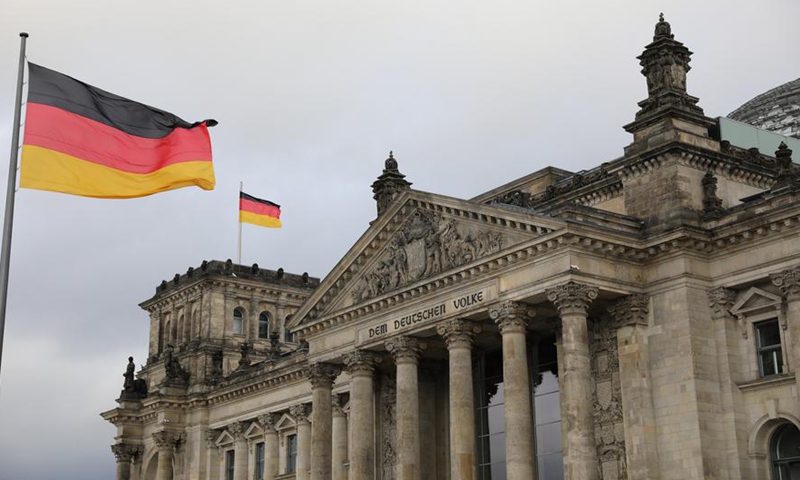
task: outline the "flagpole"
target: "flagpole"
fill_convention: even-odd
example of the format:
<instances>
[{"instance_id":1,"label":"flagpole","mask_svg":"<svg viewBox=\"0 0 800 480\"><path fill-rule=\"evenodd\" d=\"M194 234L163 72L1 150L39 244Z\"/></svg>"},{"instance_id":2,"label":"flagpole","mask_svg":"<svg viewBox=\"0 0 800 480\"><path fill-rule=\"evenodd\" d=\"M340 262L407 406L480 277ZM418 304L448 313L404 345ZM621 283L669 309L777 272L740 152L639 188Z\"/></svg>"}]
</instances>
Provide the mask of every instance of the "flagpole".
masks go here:
<instances>
[{"instance_id":1,"label":"flagpole","mask_svg":"<svg viewBox=\"0 0 800 480\"><path fill-rule=\"evenodd\" d=\"M20 32L20 51L15 109L12 136L5 212L2 239L2 249L0 253L0 366L2 362L2 358L8 289L8 285L14 208L19 145L19 138L21 119L21 110L25 60L26 41L29 35L24 32Z\"/></svg>"},{"instance_id":2,"label":"flagpole","mask_svg":"<svg viewBox=\"0 0 800 480\"><path fill-rule=\"evenodd\" d=\"M242 238L242 229L241 214L241 210L239 206L238 219L239 217L238 228L238 261L237 263L241 265ZM241 201L241 194L243 191L243 183L244 182L240 181L240 203Z\"/></svg>"}]
</instances>

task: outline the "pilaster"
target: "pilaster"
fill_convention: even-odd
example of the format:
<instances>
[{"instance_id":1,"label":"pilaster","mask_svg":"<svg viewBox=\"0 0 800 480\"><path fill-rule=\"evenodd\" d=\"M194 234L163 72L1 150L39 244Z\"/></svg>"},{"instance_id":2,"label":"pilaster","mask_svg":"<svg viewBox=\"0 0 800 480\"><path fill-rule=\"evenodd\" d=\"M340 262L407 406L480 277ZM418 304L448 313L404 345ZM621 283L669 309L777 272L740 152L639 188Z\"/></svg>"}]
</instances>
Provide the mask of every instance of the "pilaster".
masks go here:
<instances>
[{"instance_id":1,"label":"pilaster","mask_svg":"<svg viewBox=\"0 0 800 480\"><path fill-rule=\"evenodd\" d=\"M274 480L279 472L279 450L278 435L275 429L275 425L278 420L278 416L271 413L258 415L257 420L264 432L265 451L264 466L264 475L263 480Z\"/></svg>"}]
</instances>

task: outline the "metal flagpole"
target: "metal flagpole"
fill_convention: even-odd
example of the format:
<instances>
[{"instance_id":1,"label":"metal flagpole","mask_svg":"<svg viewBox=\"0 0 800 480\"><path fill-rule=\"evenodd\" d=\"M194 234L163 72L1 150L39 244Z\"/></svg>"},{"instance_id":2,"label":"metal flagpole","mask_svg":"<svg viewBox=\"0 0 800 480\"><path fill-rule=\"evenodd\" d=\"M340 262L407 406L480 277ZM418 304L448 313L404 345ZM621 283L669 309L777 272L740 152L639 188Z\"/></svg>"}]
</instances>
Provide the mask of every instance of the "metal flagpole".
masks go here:
<instances>
[{"instance_id":1,"label":"metal flagpole","mask_svg":"<svg viewBox=\"0 0 800 480\"><path fill-rule=\"evenodd\" d=\"M242 238L242 231L241 212L241 208L239 205L238 219L239 217L238 228L238 261L237 263L241 265ZM240 203L241 201L241 194L243 191L243 183L244 182L240 181Z\"/></svg>"},{"instance_id":2,"label":"metal flagpole","mask_svg":"<svg viewBox=\"0 0 800 480\"><path fill-rule=\"evenodd\" d=\"M8 290L8 286L11 246L16 183L16 173L18 161L19 141L19 136L21 120L21 110L25 60L26 41L28 37L27 33L21 32L19 65L14 118L9 167L5 214L2 238L2 250L0 254L0 366L2 362L2 357Z\"/></svg>"}]
</instances>

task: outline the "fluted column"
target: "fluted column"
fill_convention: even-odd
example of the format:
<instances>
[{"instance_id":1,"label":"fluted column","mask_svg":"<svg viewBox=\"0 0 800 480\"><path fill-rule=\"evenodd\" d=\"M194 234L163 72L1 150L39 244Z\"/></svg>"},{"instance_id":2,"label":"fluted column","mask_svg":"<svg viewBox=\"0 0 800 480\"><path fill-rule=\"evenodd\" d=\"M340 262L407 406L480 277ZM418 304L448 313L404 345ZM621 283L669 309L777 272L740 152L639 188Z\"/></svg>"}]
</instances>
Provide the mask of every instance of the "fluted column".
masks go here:
<instances>
[{"instance_id":1,"label":"fluted column","mask_svg":"<svg viewBox=\"0 0 800 480\"><path fill-rule=\"evenodd\" d=\"M122 443L117 444L111 445L111 449L115 456L117 461L116 480L130 480L131 472L131 463L142 454L142 447L137 445Z\"/></svg>"},{"instance_id":2,"label":"fluted column","mask_svg":"<svg viewBox=\"0 0 800 480\"><path fill-rule=\"evenodd\" d=\"M234 439L234 480L247 480L248 466L248 446L245 434L249 425L245 422L238 422L228 425L227 429Z\"/></svg>"},{"instance_id":3,"label":"fluted column","mask_svg":"<svg viewBox=\"0 0 800 480\"><path fill-rule=\"evenodd\" d=\"M420 480L420 441L418 363L421 352L426 345L414 337L402 336L388 340L385 344L386 348L392 355L396 364L396 421L397 443L397 480Z\"/></svg>"},{"instance_id":4,"label":"fluted column","mask_svg":"<svg viewBox=\"0 0 800 480\"><path fill-rule=\"evenodd\" d=\"M348 460L348 432L347 417L343 409L346 402L346 397L343 393L332 396L332 440L333 444L332 455L332 480L348 480L346 464Z\"/></svg>"},{"instance_id":5,"label":"fluted column","mask_svg":"<svg viewBox=\"0 0 800 480\"><path fill-rule=\"evenodd\" d=\"M626 447L626 460L629 480L647 480L658 478L658 461L656 437L655 413L651 388L652 382L649 366L649 349L647 340L648 312L649 297L642 295L631 295L616 302L608 310L617 334L620 385L623 409L623 419Z\"/></svg>"},{"instance_id":6,"label":"fluted column","mask_svg":"<svg viewBox=\"0 0 800 480\"><path fill-rule=\"evenodd\" d=\"M330 480L332 475L332 387L334 379L340 374L341 368L336 365L325 363L317 363L304 368L304 374L309 380L312 386L311 453L311 480Z\"/></svg>"},{"instance_id":7,"label":"fluted column","mask_svg":"<svg viewBox=\"0 0 800 480\"><path fill-rule=\"evenodd\" d=\"M173 461L175 449L182 443L184 438L182 434L168 431L161 431L153 433L154 442L158 450L158 461L156 475L156 480L173 480Z\"/></svg>"},{"instance_id":8,"label":"fluted column","mask_svg":"<svg viewBox=\"0 0 800 480\"><path fill-rule=\"evenodd\" d=\"M526 337L528 320L536 312L523 303L506 301L489 309L490 318L498 325L502 337L504 409L506 456L506 472L508 480L532 480L536 478L536 471L534 470L533 421Z\"/></svg>"},{"instance_id":9,"label":"fluted column","mask_svg":"<svg viewBox=\"0 0 800 480\"><path fill-rule=\"evenodd\" d=\"M275 425L278 419L276 414L268 413L257 417L258 422L264 432L264 473L263 480L273 480L279 474L279 451L278 434L275 429Z\"/></svg>"},{"instance_id":10,"label":"fluted column","mask_svg":"<svg viewBox=\"0 0 800 480\"><path fill-rule=\"evenodd\" d=\"M342 356L345 366L351 378L350 405L350 480L373 480L375 476L375 459L374 446L375 442L374 427L374 368L381 361L380 357L369 351L357 350Z\"/></svg>"},{"instance_id":11,"label":"fluted column","mask_svg":"<svg viewBox=\"0 0 800 480\"><path fill-rule=\"evenodd\" d=\"M296 480L310 480L310 474L311 435L311 428L308 417L310 412L310 407L306 404L301 404L290 407L290 413L296 422L297 440L297 447L298 449L296 461Z\"/></svg>"},{"instance_id":12,"label":"fluted column","mask_svg":"<svg viewBox=\"0 0 800 480\"><path fill-rule=\"evenodd\" d=\"M562 378L562 387L561 400L565 426L564 457L565 478L571 480L597 480L598 475L594 428L592 387L587 318L589 305L598 295L598 288L569 282L547 291L547 298L558 308L562 327L562 352L563 362L559 362L559 373Z\"/></svg>"},{"instance_id":13,"label":"fluted column","mask_svg":"<svg viewBox=\"0 0 800 480\"><path fill-rule=\"evenodd\" d=\"M456 319L437 324L437 333L443 337L447 345L449 356L449 395L450 417L450 480L476 480L476 456L475 413L473 387L472 354L473 337L482 330L479 324L465 320Z\"/></svg>"},{"instance_id":14,"label":"fluted column","mask_svg":"<svg viewBox=\"0 0 800 480\"><path fill-rule=\"evenodd\" d=\"M786 303L785 317L780 319L782 328L787 329L791 340L791 352L792 368L795 373L796 383L800 393L800 267L787 269L777 274L770 275L773 284L779 287L782 293Z\"/></svg>"}]
</instances>

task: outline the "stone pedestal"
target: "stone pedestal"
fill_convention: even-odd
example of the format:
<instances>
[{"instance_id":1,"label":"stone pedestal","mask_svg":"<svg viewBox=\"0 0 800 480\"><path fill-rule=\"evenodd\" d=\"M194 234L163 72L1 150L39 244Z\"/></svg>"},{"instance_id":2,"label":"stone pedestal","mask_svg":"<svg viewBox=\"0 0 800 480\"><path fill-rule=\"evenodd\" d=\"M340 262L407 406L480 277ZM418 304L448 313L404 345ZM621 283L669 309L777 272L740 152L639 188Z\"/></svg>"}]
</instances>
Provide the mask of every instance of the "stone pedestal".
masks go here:
<instances>
[{"instance_id":1,"label":"stone pedestal","mask_svg":"<svg viewBox=\"0 0 800 480\"><path fill-rule=\"evenodd\" d=\"M480 325L474 322L457 319L444 322L437 326L437 331L444 339L447 345L449 356L450 452L450 480L473 480L477 479L475 448L476 450L475 416L472 361L472 344L474 337L481 329Z\"/></svg>"},{"instance_id":2,"label":"stone pedestal","mask_svg":"<svg viewBox=\"0 0 800 480\"><path fill-rule=\"evenodd\" d=\"M420 354L425 345L415 338L402 336L386 341L386 347L395 360L397 371L396 380L397 384L396 413L397 443L397 480L420 480L420 443L418 363Z\"/></svg>"},{"instance_id":3,"label":"stone pedestal","mask_svg":"<svg viewBox=\"0 0 800 480\"><path fill-rule=\"evenodd\" d=\"M142 446L123 443L119 443L111 446L112 451L116 458L117 463L116 474L116 480L130 480L131 476L131 465L134 460L140 457L142 450Z\"/></svg>"},{"instance_id":4,"label":"stone pedestal","mask_svg":"<svg viewBox=\"0 0 800 480\"><path fill-rule=\"evenodd\" d=\"M318 363L307 367L304 371L312 386L311 450L311 457L310 461L311 471L310 480L330 480L332 475L332 386L334 380L342 370L338 366L324 363Z\"/></svg>"},{"instance_id":5,"label":"stone pedestal","mask_svg":"<svg viewBox=\"0 0 800 480\"><path fill-rule=\"evenodd\" d=\"M348 460L348 432L347 417L343 409L346 402L346 397L342 394L337 395L333 395L332 410L332 440L333 444L332 455L332 480L348 480L346 464Z\"/></svg>"},{"instance_id":6,"label":"stone pedestal","mask_svg":"<svg viewBox=\"0 0 800 480\"><path fill-rule=\"evenodd\" d=\"M346 368L351 378L350 405L350 480L373 480L375 476L374 392L374 368L381 358L371 352L358 350L343 356L343 360Z\"/></svg>"},{"instance_id":7,"label":"stone pedestal","mask_svg":"<svg viewBox=\"0 0 800 480\"><path fill-rule=\"evenodd\" d=\"M534 469L533 421L526 339L528 319L534 312L525 305L517 302L505 302L489 309L490 316L499 327L502 337L503 349L504 411L506 454L506 474L508 480L534 480L537 473Z\"/></svg>"},{"instance_id":8,"label":"stone pedestal","mask_svg":"<svg viewBox=\"0 0 800 480\"><path fill-rule=\"evenodd\" d=\"M597 288L570 282L547 291L547 298L558 308L561 319L561 354L563 361L559 361L559 374L562 387L561 398L565 437L564 442L564 471L566 480L598 480L597 457L595 443L592 390L591 366L590 362L587 317L589 303L598 296Z\"/></svg>"},{"instance_id":9,"label":"stone pedestal","mask_svg":"<svg viewBox=\"0 0 800 480\"><path fill-rule=\"evenodd\" d=\"M280 459L279 452L279 444L277 431L275 429L275 424L277 420L276 415L272 414L265 414L260 416L256 419L264 432L264 473L263 480L273 480L279 473L279 463Z\"/></svg>"},{"instance_id":10,"label":"stone pedestal","mask_svg":"<svg viewBox=\"0 0 800 480\"><path fill-rule=\"evenodd\" d=\"M290 413L294 419L296 424L297 440L296 475L296 480L310 480L311 431L311 427L308 417L311 409L305 404L301 404L290 407Z\"/></svg>"}]
</instances>

